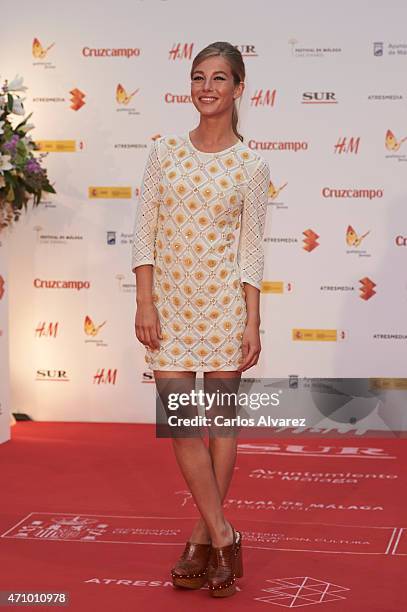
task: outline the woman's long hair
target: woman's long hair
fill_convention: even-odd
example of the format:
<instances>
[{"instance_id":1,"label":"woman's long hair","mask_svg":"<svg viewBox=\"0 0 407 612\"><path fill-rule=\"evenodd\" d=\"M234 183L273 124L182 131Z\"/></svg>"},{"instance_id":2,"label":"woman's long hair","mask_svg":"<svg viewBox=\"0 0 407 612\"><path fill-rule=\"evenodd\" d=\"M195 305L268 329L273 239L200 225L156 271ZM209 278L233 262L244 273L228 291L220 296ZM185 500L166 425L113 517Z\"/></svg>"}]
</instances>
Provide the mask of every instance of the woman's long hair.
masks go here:
<instances>
[{"instance_id":1,"label":"woman's long hair","mask_svg":"<svg viewBox=\"0 0 407 612\"><path fill-rule=\"evenodd\" d=\"M193 60L191 71L191 80L194 71L200 62L210 57L217 56L222 56L229 62L235 85L237 85L245 80L245 67L242 56L239 50L231 44L227 42L216 42L207 46L198 53ZM233 131L238 138L243 142L243 136L239 133L237 128L239 119L238 112L236 105L236 100L234 104L232 116L232 127Z\"/></svg>"}]
</instances>

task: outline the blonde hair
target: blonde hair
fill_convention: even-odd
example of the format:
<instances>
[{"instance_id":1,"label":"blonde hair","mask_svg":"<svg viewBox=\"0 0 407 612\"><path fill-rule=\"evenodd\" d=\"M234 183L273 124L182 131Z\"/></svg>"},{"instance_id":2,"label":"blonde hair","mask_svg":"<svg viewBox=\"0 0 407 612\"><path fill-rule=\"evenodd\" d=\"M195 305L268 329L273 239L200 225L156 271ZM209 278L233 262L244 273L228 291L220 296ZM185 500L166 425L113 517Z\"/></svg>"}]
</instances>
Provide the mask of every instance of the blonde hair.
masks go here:
<instances>
[{"instance_id":1,"label":"blonde hair","mask_svg":"<svg viewBox=\"0 0 407 612\"><path fill-rule=\"evenodd\" d=\"M200 62L210 57L217 56L222 56L229 62L235 86L244 81L245 79L245 67L242 56L239 50L231 44L227 42L214 42L203 49L196 55L193 61L190 74L192 79L193 73ZM235 100L232 115L232 127L233 131L238 138L243 142L243 137L238 131L237 127L239 118L236 104Z\"/></svg>"}]
</instances>

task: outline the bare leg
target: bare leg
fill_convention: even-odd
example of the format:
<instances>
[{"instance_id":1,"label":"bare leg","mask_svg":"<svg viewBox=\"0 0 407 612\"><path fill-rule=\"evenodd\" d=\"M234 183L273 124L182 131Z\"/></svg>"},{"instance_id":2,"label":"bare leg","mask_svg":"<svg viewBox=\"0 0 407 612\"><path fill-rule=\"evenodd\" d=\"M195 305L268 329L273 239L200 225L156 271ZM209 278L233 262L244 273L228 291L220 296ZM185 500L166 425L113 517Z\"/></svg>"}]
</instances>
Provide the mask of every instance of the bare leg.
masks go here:
<instances>
[{"instance_id":1,"label":"bare leg","mask_svg":"<svg viewBox=\"0 0 407 612\"><path fill-rule=\"evenodd\" d=\"M222 503L226 497L233 475L237 453L237 436L222 437L215 435L209 437L209 450L212 460L212 464ZM215 391L217 389L237 393L241 377L241 372L204 372L205 392ZM195 523L191 537L191 541L202 542L206 543L210 541L210 535L206 524L202 517ZM221 378L222 379L234 379L232 380L226 380L224 385L221 380L218 387L213 379ZM232 417L236 416L236 408L230 410L230 415L224 415ZM229 536L232 530L228 530Z\"/></svg>"},{"instance_id":2,"label":"bare leg","mask_svg":"<svg viewBox=\"0 0 407 612\"><path fill-rule=\"evenodd\" d=\"M202 437L177 437L172 439L174 451L178 464L203 520L207 527L213 546L223 546L230 543L232 535L231 527L226 521L223 514L221 494L216 479L209 450ZM183 392L189 393L195 385L195 372L167 372L154 370L158 393L165 399L170 383L162 379L169 378L176 379L176 386L178 390L182 388Z\"/></svg>"}]
</instances>

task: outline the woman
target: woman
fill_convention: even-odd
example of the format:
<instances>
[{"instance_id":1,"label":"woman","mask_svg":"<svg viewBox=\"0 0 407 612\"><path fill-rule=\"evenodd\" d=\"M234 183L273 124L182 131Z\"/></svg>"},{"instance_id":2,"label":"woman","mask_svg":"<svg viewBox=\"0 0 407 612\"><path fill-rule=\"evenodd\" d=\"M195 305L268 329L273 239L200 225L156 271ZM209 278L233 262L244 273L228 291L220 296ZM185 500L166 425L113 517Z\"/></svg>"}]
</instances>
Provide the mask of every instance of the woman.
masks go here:
<instances>
[{"instance_id":1,"label":"woman","mask_svg":"<svg viewBox=\"0 0 407 612\"><path fill-rule=\"evenodd\" d=\"M190 392L195 386L196 371L203 370L205 389L224 388L237 390L242 372L257 364L261 348L259 302L264 263L263 238L270 173L268 165L262 157L247 147L237 129L238 116L235 102L244 91L245 69L241 53L228 42L216 42L203 49L194 59L191 71L191 98L201 117L197 128L182 135L168 135L156 139L151 146L143 178L140 203L137 211L132 256L132 270L136 273L137 307L135 324L136 336L146 347L146 361L153 371L158 392L163 399L172 387ZM236 591L235 578L242 576L242 534L233 527L223 514L222 505L230 484L236 460L237 436L212 435L208 447L200 436L173 438L175 456L201 515L172 571L173 585L197 589L208 582L211 596L228 596ZM225 407L217 407L214 411L225 412ZM240 228L238 244L234 233Z\"/></svg>"}]
</instances>

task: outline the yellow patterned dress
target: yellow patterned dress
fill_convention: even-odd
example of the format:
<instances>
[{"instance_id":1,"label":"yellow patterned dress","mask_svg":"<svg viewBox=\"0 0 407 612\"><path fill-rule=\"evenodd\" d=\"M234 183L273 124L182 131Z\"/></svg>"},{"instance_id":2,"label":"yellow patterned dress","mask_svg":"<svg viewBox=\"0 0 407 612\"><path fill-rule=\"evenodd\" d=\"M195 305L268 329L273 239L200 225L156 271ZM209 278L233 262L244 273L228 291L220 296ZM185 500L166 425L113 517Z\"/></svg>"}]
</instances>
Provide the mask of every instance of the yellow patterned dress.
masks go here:
<instances>
[{"instance_id":1,"label":"yellow patterned dress","mask_svg":"<svg viewBox=\"0 0 407 612\"><path fill-rule=\"evenodd\" d=\"M264 158L240 142L217 153L202 152L195 147L187 133L183 135L168 135L155 139L151 145L142 181L140 199L137 207L132 248L132 270L143 264L153 264L153 299L158 311L163 338L160 342L160 348L155 350L146 347L145 361L152 370L181 371L235 371L242 360L242 339L247 317L244 283L248 283L260 289L263 275L264 261L263 239L270 179L270 169Z\"/></svg>"}]
</instances>

